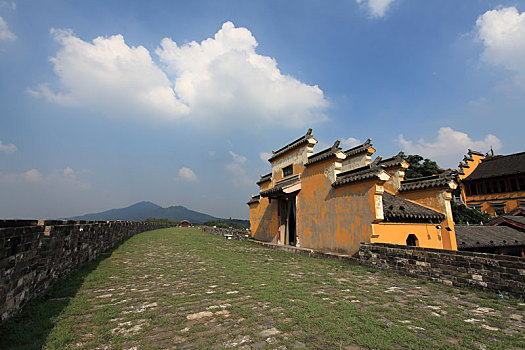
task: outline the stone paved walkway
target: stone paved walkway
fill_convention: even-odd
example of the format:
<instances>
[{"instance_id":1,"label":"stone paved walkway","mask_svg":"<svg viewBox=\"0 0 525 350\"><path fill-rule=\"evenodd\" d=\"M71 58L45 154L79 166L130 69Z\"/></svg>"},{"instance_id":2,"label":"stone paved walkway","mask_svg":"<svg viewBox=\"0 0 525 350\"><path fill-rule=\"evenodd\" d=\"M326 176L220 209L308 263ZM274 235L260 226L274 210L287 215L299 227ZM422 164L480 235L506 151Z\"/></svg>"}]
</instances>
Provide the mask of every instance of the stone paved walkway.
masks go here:
<instances>
[{"instance_id":1,"label":"stone paved walkway","mask_svg":"<svg viewBox=\"0 0 525 350\"><path fill-rule=\"evenodd\" d=\"M114 349L191 349L195 348L278 349L306 348L319 349L428 349L432 348L459 349L525 348L525 304L521 300L500 298L469 290L461 290L375 271L357 266L343 265L337 261L311 258L268 249L249 242L234 241L203 233L196 229L166 229L139 234L124 243L87 276L82 286L57 319L46 341L46 348Z\"/></svg>"}]
</instances>

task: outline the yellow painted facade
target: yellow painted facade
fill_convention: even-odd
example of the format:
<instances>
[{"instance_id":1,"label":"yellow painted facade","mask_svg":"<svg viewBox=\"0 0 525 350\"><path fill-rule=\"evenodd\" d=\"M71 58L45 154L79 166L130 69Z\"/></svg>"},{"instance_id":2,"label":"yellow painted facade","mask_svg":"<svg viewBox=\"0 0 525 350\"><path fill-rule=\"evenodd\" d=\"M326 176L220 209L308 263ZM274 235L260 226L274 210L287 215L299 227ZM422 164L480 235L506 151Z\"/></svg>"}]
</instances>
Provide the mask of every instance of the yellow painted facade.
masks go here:
<instances>
[{"instance_id":1,"label":"yellow painted facade","mask_svg":"<svg viewBox=\"0 0 525 350\"><path fill-rule=\"evenodd\" d=\"M465 196L467 205L472 208L476 208L483 213L487 213L493 216L499 216L496 212L496 208L492 203L494 202L499 203L503 203L502 209L505 214L519 207L525 207L525 191L518 191L510 193L503 193L479 195L475 195Z\"/></svg>"},{"instance_id":2,"label":"yellow painted facade","mask_svg":"<svg viewBox=\"0 0 525 350\"><path fill-rule=\"evenodd\" d=\"M281 244L291 244L301 247L349 253L357 252L361 242L407 244L410 235L415 236L416 246L456 250L454 228L451 224L450 201L453 183L430 190L399 192L404 180L404 172L408 165L405 161L396 162L390 159L383 162L378 158L371 163L371 155L376 151L369 145L365 144L344 152L338 146L338 141L332 148L313 154L313 147L317 142L309 133L275 153L270 159L273 171L259 180L260 193L248 202L250 209L251 234L254 239ZM407 211L405 222L391 222L393 209L403 214L403 205L426 215L430 213L439 219L411 218ZM385 191L396 197L397 208L384 208L385 198ZM293 173L289 173L289 165L293 165Z\"/></svg>"},{"instance_id":3,"label":"yellow painted facade","mask_svg":"<svg viewBox=\"0 0 525 350\"><path fill-rule=\"evenodd\" d=\"M413 234L416 236L418 241L416 246L431 248L442 249L457 250L457 246L456 248L445 247L441 238L441 230L436 228L436 225L422 224L412 223L408 224L404 223L382 223L382 224L373 224L373 233L371 243L389 243L401 245L406 245L406 240L408 235Z\"/></svg>"},{"instance_id":4,"label":"yellow painted facade","mask_svg":"<svg viewBox=\"0 0 525 350\"><path fill-rule=\"evenodd\" d=\"M484 155L469 149L467 154L459 165L460 169L458 176L460 184L461 196L463 201L468 207L477 209L492 216L502 215L511 211L519 207L525 207L525 172L514 172L511 167L523 168L523 164L516 164L524 162L524 152L507 156ZM480 169L489 162L492 163L489 170L483 169L484 174L483 178L476 177L476 169ZM500 167L510 167L511 169L501 170ZM490 176L491 170L495 176ZM512 185L509 181L513 181Z\"/></svg>"}]
</instances>

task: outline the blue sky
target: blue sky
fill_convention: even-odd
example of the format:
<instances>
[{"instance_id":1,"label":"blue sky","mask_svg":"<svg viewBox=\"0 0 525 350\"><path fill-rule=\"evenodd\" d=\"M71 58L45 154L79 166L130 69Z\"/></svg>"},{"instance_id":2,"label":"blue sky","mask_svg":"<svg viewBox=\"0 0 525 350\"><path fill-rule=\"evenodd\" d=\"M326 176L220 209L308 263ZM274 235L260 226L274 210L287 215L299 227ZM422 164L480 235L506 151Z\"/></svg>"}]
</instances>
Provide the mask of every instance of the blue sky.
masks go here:
<instances>
[{"instance_id":1,"label":"blue sky","mask_svg":"<svg viewBox=\"0 0 525 350\"><path fill-rule=\"evenodd\" d=\"M525 69L525 1L419 1L413 0L277 1L84 1L0 1L0 218L38 218L65 217L130 205L145 199L163 206L180 205L221 217L249 218L246 201L258 191L257 178L270 171L267 154L305 133L311 126L318 141L317 152L340 138L346 149L371 137L378 154L387 158L401 150L433 158L443 167L456 167L469 147L486 153L492 146L501 155L524 151Z\"/></svg>"}]
</instances>

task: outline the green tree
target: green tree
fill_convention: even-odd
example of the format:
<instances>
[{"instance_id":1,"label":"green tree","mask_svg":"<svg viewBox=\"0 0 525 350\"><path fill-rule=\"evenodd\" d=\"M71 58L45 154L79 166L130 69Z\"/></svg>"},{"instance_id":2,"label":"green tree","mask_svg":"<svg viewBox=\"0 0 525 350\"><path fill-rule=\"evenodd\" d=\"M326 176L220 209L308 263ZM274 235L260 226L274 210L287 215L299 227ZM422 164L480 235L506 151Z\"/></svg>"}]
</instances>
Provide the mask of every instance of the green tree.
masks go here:
<instances>
[{"instance_id":1,"label":"green tree","mask_svg":"<svg viewBox=\"0 0 525 350\"><path fill-rule=\"evenodd\" d=\"M407 179L411 179L434 175L438 173L439 165L434 161L423 157L419 155L409 155L404 157L409 165L409 167L406 172L405 177Z\"/></svg>"},{"instance_id":2,"label":"green tree","mask_svg":"<svg viewBox=\"0 0 525 350\"><path fill-rule=\"evenodd\" d=\"M491 216L489 214L483 213L475 209L468 208L464 204L451 201L451 207L453 215L453 219L455 224L480 224L485 223L490 220Z\"/></svg>"},{"instance_id":3,"label":"green tree","mask_svg":"<svg viewBox=\"0 0 525 350\"><path fill-rule=\"evenodd\" d=\"M405 179L413 179L422 177L435 175L439 173L439 167L437 163L431 159L425 158L419 155L409 155L404 157L410 167L406 170ZM452 201L451 206L453 218L455 224L478 224L485 223L492 217L488 214L485 214L475 209L468 208L463 204ZM456 182L460 183L456 178Z\"/></svg>"}]
</instances>

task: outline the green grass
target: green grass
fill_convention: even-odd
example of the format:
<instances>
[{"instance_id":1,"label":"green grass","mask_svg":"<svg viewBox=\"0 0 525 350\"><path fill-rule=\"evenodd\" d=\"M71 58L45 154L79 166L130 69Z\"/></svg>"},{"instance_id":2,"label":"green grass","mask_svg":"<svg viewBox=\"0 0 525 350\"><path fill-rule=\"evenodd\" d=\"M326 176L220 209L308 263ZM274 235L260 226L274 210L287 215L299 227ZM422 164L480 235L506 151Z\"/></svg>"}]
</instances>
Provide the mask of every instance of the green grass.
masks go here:
<instances>
[{"instance_id":1,"label":"green grass","mask_svg":"<svg viewBox=\"0 0 525 350\"><path fill-rule=\"evenodd\" d=\"M525 317L524 308L517 299L505 300L472 290L459 290L424 281L411 279L329 259L317 259L264 248L247 241L239 242L203 233L197 229L173 228L142 233L131 238L104 258L79 270L69 279L60 283L45 297L36 301L0 329L0 348L79 348L90 349L109 344L116 349L127 349L137 344L146 349L174 347L179 343L191 348L224 347L237 339L249 339L242 346L264 341L268 349L282 345L292 349L298 341L310 348L338 349L350 345L376 349L402 348L406 349L523 348L525 343L524 323L510 317ZM186 316L206 311L214 314L195 320L189 320ZM491 314L475 314L477 307L491 307ZM276 328L280 333L270 336L262 336L261 331ZM473 324L464 321L472 318L481 319ZM399 287L395 292L386 292L391 287ZM497 327L496 331L481 326Z\"/></svg>"}]
</instances>

